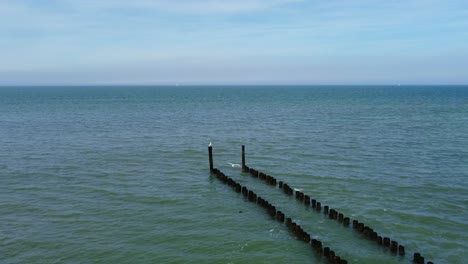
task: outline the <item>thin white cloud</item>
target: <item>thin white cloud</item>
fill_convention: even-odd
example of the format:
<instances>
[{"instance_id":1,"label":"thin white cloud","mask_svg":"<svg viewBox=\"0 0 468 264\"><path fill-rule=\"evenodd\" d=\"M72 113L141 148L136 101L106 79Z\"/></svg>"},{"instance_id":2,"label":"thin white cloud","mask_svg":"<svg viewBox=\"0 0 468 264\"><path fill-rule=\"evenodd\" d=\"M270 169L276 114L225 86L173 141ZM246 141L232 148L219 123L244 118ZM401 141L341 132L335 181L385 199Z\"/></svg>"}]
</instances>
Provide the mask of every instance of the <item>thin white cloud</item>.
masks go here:
<instances>
[{"instance_id":1,"label":"thin white cloud","mask_svg":"<svg viewBox=\"0 0 468 264\"><path fill-rule=\"evenodd\" d=\"M104 9L129 8L150 10L177 13L190 14L222 14L251 12L265 10L292 3L304 1L302 0L176 0L136 0L132 1L122 0L103 0L99 1L93 0L68 0L67 3L75 7L88 8L100 10Z\"/></svg>"}]
</instances>

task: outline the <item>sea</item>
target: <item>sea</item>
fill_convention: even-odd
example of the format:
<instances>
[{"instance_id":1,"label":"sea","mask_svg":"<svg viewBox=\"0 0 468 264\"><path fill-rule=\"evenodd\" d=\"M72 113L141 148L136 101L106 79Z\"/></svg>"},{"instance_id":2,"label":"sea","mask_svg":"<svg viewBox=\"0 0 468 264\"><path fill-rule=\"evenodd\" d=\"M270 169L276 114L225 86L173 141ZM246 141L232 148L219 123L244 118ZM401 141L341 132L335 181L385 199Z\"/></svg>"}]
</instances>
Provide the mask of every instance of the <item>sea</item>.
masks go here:
<instances>
[{"instance_id":1,"label":"sea","mask_svg":"<svg viewBox=\"0 0 468 264\"><path fill-rule=\"evenodd\" d=\"M213 86L76 86L0 87L0 263L196 263L229 264L254 263L328 263L325 257L319 255L264 210L210 174L207 146L212 143L214 166L271 203L348 263L412 263L415 251L434 263L468 263L468 86ZM380 235L405 246L406 255L401 256L365 237L351 226L347 227L282 192L277 186L271 186L241 170L241 145L245 145L246 164L285 183L349 217L370 227Z\"/></svg>"}]
</instances>

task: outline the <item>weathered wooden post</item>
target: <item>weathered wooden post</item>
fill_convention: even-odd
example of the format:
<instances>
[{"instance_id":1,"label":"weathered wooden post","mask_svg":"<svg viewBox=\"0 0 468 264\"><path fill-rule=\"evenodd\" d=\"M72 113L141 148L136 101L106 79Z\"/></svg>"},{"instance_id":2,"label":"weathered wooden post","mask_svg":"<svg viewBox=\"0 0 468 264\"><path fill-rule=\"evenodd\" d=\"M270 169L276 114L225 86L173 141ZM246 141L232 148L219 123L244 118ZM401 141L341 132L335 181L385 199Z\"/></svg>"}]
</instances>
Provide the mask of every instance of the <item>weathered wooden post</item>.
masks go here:
<instances>
[{"instance_id":1,"label":"weathered wooden post","mask_svg":"<svg viewBox=\"0 0 468 264\"><path fill-rule=\"evenodd\" d=\"M414 263L418 263L418 264L420 263L421 255L420 253L416 252L414 254L413 261Z\"/></svg>"},{"instance_id":2,"label":"weathered wooden post","mask_svg":"<svg viewBox=\"0 0 468 264\"><path fill-rule=\"evenodd\" d=\"M398 242L395 241L391 241L390 249L392 253L397 253L398 247Z\"/></svg>"},{"instance_id":3,"label":"weathered wooden post","mask_svg":"<svg viewBox=\"0 0 468 264\"><path fill-rule=\"evenodd\" d=\"M399 246L398 251L400 256L404 256L405 254L405 250L404 246L400 245Z\"/></svg>"},{"instance_id":4,"label":"weathered wooden post","mask_svg":"<svg viewBox=\"0 0 468 264\"><path fill-rule=\"evenodd\" d=\"M348 226L350 225L350 218L349 217L345 217L343 221L343 225L347 227Z\"/></svg>"},{"instance_id":5,"label":"weathered wooden post","mask_svg":"<svg viewBox=\"0 0 468 264\"><path fill-rule=\"evenodd\" d=\"M376 240L377 242L377 244L382 245L383 244L383 240L382 236L377 236Z\"/></svg>"},{"instance_id":6,"label":"weathered wooden post","mask_svg":"<svg viewBox=\"0 0 468 264\"><path fill-rule=\"evenodd\" d=\"M383 238L383 243L385 247L390 247L390 238L386 237Z\"/></svg>"},{"instance_id":7,"label":"weathered wooden post","mask_svg":"<svg viewBox=\"0 0 468 264\"><path fill-rule=\"evenodd\" d=\"M309 195L305 195L304 198L304 203L306 206L310 206L310 196Z\"/></svg>"},{"instance_id":8,"label":"weathered wooden post","mask_svg":"<svg viewBox=\"0 0 468 264\"><path fill-rule=\"evenodd\" d=\"M211 173L213 173L213 161L212 150L212 146L211 141L208 147L209 157L210 174Z\"/></svg>"},{"instance_id":9,"label":"weathered wooden post","mask_svg":"<svg viewBox=\"0 0 468 264\"><path fill-rule=\"evenodd\" d=\"M242 171L244 172L248 172L247 168L246 170L245 154L245 145L242 145Z\"/></svg>"}]
</instances>

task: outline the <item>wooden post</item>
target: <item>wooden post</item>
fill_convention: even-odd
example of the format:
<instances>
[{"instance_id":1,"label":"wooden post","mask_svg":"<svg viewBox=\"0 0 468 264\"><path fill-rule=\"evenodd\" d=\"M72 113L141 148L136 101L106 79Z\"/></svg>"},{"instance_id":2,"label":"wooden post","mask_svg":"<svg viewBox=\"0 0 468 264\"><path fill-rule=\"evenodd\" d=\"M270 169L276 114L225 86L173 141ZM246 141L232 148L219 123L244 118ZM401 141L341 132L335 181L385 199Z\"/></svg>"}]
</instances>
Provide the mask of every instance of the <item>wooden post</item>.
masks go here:
<instances>
[{"instance_id":1,"label":"wooden post","mask_svg":"<svg viewBox=\"0 0 468 264\"><path fill-rule=\"evenodd\" d=\"M382 236L380 236L378 235L376 239L378 245L382 245L383 243L383 241Z\"/></svg>"},{"instance_id":2,"label":"wooden post","mask_svg":"<svg viewBox=\"0 0 468 264\"><path fill-rule=\"evenodd\" d=\"M400 256L404 256L405 254L405 250L404 246L400 245L399 246L398 251Z\"/></svg>"},{"instance_id":3,"label":"wooden post","mask_svg":"<svg viewBox=\"0 0 468 264\"><path fill-rule=\"evenodd\" d=\"M209 159L210 173L213 173L213 162L212 149L211 142L210 145L208 148L209 155Z\"/></svg>"},{"instance_id":4,"label":"wooden post","mask_svg":"<svg viewBox=\"0 0 468 264\"><path fill-rule=\"evenodd\" d=\"M343 225L347 227L348 226L350 225L350 218L349 217L345 217L343 221Z\"/></svg>"},{"instance_id":5,"label":"wooden post","mask_svg":"<svg viewBox=\"0 0 468 264\"><path fill-rule=\"evenodd\" d=\"M391 241L391 244L390 249L392 253L397 253L398 247L398 242L394 241Z\"/></svg>"},{"instance_id":6,"label":"wooden post","mask_svg":"<svg viewBox=\"0 0 468 264\"><path fill-rule=\"evenodd\" d=\"M243 172L247 172L246 168L245 159L245 145L242 145L242 170Z\"/></svg>"},{"instance_id":7,"label":"wooden post","mask_svg":"<svg viewBox=\"0 0 468 264\"><path fill-rule=\"evenodd\" d=\"M383 243L385 247L390 247L390 238L386 237L383 238Z\"/></svg>"},{"instance_id":8,"label":"wooden post","mask_svg":"<svg viewBox=\"0 0 468 264\"><path fill-rule=\"evenodd\" d=\"M317 202L316 207L316 211L321 211L321 203L319 202Z\"/></svg>"},{"instance_id":9,"label":"wooden post","mask_svg":"<svg viewBox=\"0 0 468 264\"><path fill-rule=\"evenodd\" d=\"M344 215L341 213L339 213L338 216L338 220L341 224L344 220Z\"/></svg>"}]
</instances>

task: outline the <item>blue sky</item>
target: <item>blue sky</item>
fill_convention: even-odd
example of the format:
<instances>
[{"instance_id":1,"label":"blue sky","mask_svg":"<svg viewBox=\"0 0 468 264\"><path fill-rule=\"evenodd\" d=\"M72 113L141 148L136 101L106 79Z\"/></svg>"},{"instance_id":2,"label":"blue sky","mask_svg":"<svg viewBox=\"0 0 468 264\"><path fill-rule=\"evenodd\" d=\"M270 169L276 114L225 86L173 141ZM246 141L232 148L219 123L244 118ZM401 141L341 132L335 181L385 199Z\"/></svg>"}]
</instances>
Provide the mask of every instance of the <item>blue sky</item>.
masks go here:
<instances>
[{"instance_id":1,"label":"blue sky","mask_svg":"<svg viewBox=\"0 0 468 264\"><path fill-rule=\"evenodd\" d=\"M468 1L445 0L322 0L117 0L0 0L0 85L125 84L468 84Z\"/></svg>"}]
</instances>

